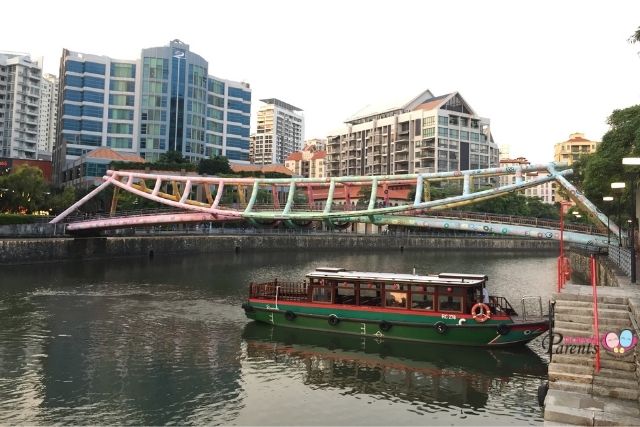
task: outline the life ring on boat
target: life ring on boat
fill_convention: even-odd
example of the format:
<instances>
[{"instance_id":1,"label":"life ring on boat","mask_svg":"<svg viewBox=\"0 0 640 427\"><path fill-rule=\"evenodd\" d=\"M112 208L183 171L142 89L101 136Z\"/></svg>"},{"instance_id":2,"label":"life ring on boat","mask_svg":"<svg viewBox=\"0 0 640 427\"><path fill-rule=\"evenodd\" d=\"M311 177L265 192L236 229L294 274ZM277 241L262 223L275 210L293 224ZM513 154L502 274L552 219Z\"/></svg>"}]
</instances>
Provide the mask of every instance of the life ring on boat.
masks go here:
<instances>
[{"instance_id":1,"label":"life ring on boat","mask_svg":"<svg viewBox=\"0 0 640 427\"><path fill-rule=\"evenodd\" d=\"M498 334L503 335L505 335L509 333L511 329L509 325L502 323L497 326L497 330Z\"/></svg>"},{"instance_id":2,"label":"life ring on boat","mask_svg":"<svg viewBox=\"0 0 640 427\"><path fill-rule=\"evenodd\" d=\"M340 321L340 319L335 314L331 314L328 318L328 323L333 326L337 325Z\"/></svg>"},{"instance_id":3,"label":"life ring on boat","mask_svg":"<svg viewBox=\"0 0 640 427\"><path fill-rule=\"evenodd\" d=\"M471 309L471 314L476 322L482 323L490 319L491 316L490 307L483 303L476 303Z\"/></svg>"},{"instance_id":4,"label":"life ring on boat","mask_svg":"<svg viewBox=\"0 0 640 427\"><path fill-rule=\"evenodd\" d=\"M286 311L284 316L286 320L291 321L295 320L296 316L296 315L294 312L290 311Z\"/></svg>"},{"instance_id":5,"label":"life ring on boat","mask_svg":"<svg viewBox=\"0 0 640 427\"><path fill-rule=\"evenodd\" d=\"M393 325L389 322L384 320L379 323L379 327L381 331L386 332L390 330Z\"/></svg>"},{"instance_id":6,"label":"life ring on boat","mask_svg":"<svg viewBox=\"0 0 640 427\"><path fill-rule=\"evenodd\" d=\"M446 333L448 329L447 325L443 322L436 322L434 325L434 327L439 334L443 334Z\"/></svg>"}]
</instances>

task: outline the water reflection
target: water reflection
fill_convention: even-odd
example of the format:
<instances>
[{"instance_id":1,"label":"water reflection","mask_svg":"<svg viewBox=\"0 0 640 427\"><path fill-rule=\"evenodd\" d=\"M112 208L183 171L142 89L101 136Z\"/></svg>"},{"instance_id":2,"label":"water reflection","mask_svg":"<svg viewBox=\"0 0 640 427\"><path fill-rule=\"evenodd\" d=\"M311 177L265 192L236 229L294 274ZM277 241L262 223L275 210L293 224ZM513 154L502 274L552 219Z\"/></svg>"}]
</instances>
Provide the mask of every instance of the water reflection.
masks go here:
<instances>
[{"instance_id":1,"label":"water reflection","mask_svg":"<svg viewBox=\"0 0 640 427\"><path fill-rule=\"evenodd\" d=\"M527 346L508 349L488 349L433 345L408 342L394 342L362 337L298 330L291 328L276 328L252 321L246 325L242 335L246 345L246 355L249 360L261 361L270 360L282 366L283 370L298 370L305 385L315 389L341 388L344 394L360 394L375 395L385 400L398 400L410 402L422 413L437 412L454 408L470 408L475 416L486 410L496 410L494 400L507 401L516 406L511 409L521 414L523 403L503 395L518 390L526 393L529 401L534 398L534 389L529 385L523 391L523 384L531 382L531 377L543 379L546 374L546 365L544 360ZM509 408L500 408L496 413L502 413Z\"/></svg>"}]
</instances>

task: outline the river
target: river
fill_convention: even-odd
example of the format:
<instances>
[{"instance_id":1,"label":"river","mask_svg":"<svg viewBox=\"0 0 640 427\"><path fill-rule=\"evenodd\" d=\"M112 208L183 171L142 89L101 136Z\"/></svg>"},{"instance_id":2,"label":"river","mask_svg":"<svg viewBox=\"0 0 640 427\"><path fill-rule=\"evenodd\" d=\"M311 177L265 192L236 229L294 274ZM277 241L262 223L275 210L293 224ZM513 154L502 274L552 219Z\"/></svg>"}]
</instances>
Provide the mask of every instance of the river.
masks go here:
<instances>
[{"instance_id":1,"label":"river","mask_svg":"<svg viewBox=\"0 0 640 427\"><path fill-rule=\"evenodd\" d=\"M539 339L517 350L492 350L407 344L280 329L248 322L241 307L250 282L274 279L301 280L305 273L319 266L336 266L369 271L410 272L415 265L418 273L452 272L488 274L491 294L506 296L517 310L522 295L542 295L544 309L555 285L555 253L443 251L333 252L273 252L257 253L231 253L190 256L181 255L13 266L3 266L0 287L0 424L151 425L174 424L247 425L461 425L542 424L542 409L537 405L537 387L545 381L547 357Z\"/></svg>"}]
</instances>

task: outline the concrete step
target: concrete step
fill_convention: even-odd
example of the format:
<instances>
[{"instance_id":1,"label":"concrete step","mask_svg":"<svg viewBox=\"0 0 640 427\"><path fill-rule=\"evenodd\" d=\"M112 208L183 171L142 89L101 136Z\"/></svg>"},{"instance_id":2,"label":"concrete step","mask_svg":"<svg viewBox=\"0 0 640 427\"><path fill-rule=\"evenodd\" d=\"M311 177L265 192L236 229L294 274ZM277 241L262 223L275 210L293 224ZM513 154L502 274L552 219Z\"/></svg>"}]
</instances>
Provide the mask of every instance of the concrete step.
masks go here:
<instances>
[{"instance_id":1,"label":"concrete step","mask_svg":"<svg viewBox=\"0 0 640 427\"><path fill-rule=\"evenodd\" d=\"M598 385L594 384L592 392L594 396L599 396L636 401L637 401L639 396L637 385L635 389L624 388L616 387L611 387L603 385Z\"/></svg>"},{"instance_id":2,"label":"concrete step","mask_svg":"<svg viewBox=\"0 0 640 427\"><path fill-rule=\"evenodd\" d=\"M576 301L564 300L556 301L556 307L563 307L586 308L591 308L593 305L593 301L585 302L587 301ZM599 309L609 309L616 310L629 311L627 304L623 304L601 303L599 300L598 305Z\"/></svg>"},{"instance_id":3,"label":"concrete step","mask_svg":"<svg viewBox=\"0 0 640 427\"><path fill-rule=\"evenodd\" d=\"M593 324L593 313L587 316L577 315L568 315L565 313L561 314L556 314L556 320L569 321L569 322L580 323L589 325ZM622 318L599 317L599 324L612 324L619 325L617 324L631 325L631 321L628 315Z\"/></svg>"},{"instance_id":4,"label":"concrete step","mask_svg":"<svg viewBox=\"0 0 640 427\"><path fill-rule=\"evenodd\" d=\"M555 311L556 319L562 315L577 316L583 316L587 317L592 316L594 312L592 308L584 308L562 307L556 307ZM613 319L625 319L629 317L629 312L627 311L606 309L599 308L598 313L600 318Z\"/></svg>"},{"instance_id":5,"label":"concrete step","mask_svg":"<svg viewBox=\"0 0 640 427\"><path fill-rule=\"evenodd\" d=\"M552 363L567 364L574 364L593 367L595 364L595 355L589 354L552 354ZM632 358L629 360L622 360L612 356L606 357L604 351L601 355L601 372L605 369L627 372L635 372L636 366Z\"/></svg>"},{"instance_id":6,"label":"concrete step","mask_svg":"<svg viewBox=\"0 0 640 427\"><path fill-rule=\"evenodd\" d=\"M638 377L637 379L635 372L621 371L603 368L599 372L594 374L593 379L593 384L610 388L623 388L632 389L637 391L639 387Z\"/></svg>"},{"instance_id":7,"label":"concrete step","mask_svg":"<svg viewBox=\"0 0 640 427\"><path fill-rule=\"evenodd\" d=\"M556 327L555 327L553 331L554 333L558 334L562 334L563 336L574 337L591 337L593 334L591 330L562 328Z\"/></svg>"},{"instance_id":8,"label":"concrete step","mask_svg":"<svg viewBox=\"0 0 640 427\"><path fill-rule=\"evenodd\" d=\"M561 363L554 360L551 364L550 362L548 369L549 373L553 372L556 373L567 373L585 375L593 375L593 367L585 365L572 363Z\"/></svg>"},{"instance_id":9,"label":"concrete step","mask_svg":"<svg viewBox=\"0 0 640 427\"><path fill-rule=\"evenodd\" d=\"M571 392L588 394L592 394L592 384L588 383L577 383L570 381L559 380L555 381L549 381L549 389Z\"/></svg>"},{"instance_id":10,"label":"concrete step","mask_svg":"<svg viewBox=\"0 0 640 427\"><path fill-rule=\"evenodd\" d=\"M555 320L554 327L558 328L591 330L593 325L593 318L582 316L574 316L570 317L563 315L561 316L556 316ZM607 330L614 330L618 331L623 328L628 328L632 326L631 319L621 319L599 318L598 321L600 332Z\"/></svg>"},{"instance_id":11,"label":"concrete step","mask_svg":"<svg viewBox=\"0 0 640 427\"><path fill-rule=\"evenodd\" d=\"M584 425L591 426L595 425L628 426L640 425L638 402L602 397L593 397L585 393L567 391L559 389L553 389L550 383L550 388L545 399L544 419L546 423L560 423L564 425Z\"/></svg>"},{"instance_id":12,"label":"concrete step","mask_svg":"<svg viewBox=\"0 0 640 427\"><path fill-rule=\"evenodd\" d=\"M560 369L552 365L549 366L548 374L549 382L561 381L578 383L587 384L591 384L593 380L593 375L585 373L566 372L564 369Z\"/></svg>"},{"instance_id":13,"label":"concrete step","mask_svg":"<svg viewBox=\"0 0 640 427\"><path fill-rule=\"evenodd\" d=\"M588 302L592 302L594 297L590 294L584 294L558 293L553 293L552 299L556 301L567 301ZM598 302L608 304L627 304L627 297L602 296L598 296Z\"/></svg>"}]
</instances>

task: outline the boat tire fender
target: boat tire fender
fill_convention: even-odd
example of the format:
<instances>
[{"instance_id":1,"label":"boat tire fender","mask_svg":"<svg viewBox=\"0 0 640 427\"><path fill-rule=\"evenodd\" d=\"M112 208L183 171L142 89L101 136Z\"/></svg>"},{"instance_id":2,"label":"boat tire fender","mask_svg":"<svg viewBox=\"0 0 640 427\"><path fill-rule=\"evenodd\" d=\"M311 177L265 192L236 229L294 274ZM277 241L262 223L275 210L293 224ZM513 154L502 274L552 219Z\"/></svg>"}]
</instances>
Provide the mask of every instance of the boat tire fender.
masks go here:
<instances>
[{"instance_id":1,"label":"boat tire fender","mask_svg":"<svg viewBox=\"0 0 640 427\"><path fill-rule=\"evenodd\" d=\"M434 325L434 327L439 334L443 334L447 332L448 328L448 326L443 322L436 322Z\"/></svg>"},{"instance_id":2,"label":"boat tire fender","mask_svg":"<svg viewBox=\"0 0 640 427\"><path fill-rule=\"evenodd\" d=\"M389 322L384 320L379 323L379 327L381 331L386 332L390 330L393 325Z\"/></svg>"},{"instance_id":3,"label":"boat tire fender","mask_svg":"<svg viewBox=\"0 0 640 427\"><path fill-rule=\"evenodd\" d=\"M291 321L295 320L296 316L297 317L295 313L292 311L286 311L284 316L286 320Z\"/></svg>"},{"instance_id":4,"label":"boat tire fender","mask_svg":"<svg viewBox=\"0 0 640 427\"><path fill-rule=\"evenodd\" d=\"M471 310L471 314L474 320L479 323L483 323L490 319L491 313L489 306L483 303L476 303Z\"/></svg>"},{"instance_id":5,"label":"boat tire fender","mask_svg":"<svg viewBox=\"0 0 640 427\"><path fill-rule=\"evenodd\" d=\"M501 335L505 335L509 333L511 329L509 325L502 323L497 326L497 332Z\"/></svg>"},{"instance_id":6,"label":"boat tire fender","mask_svg":"<svg viewBox=\"0 0 640 427\"><path fill-rule=\"evenodd\" d=\"M337 325L340 321L339 317L334 314L331 314L328 318L328 323L333 326Z\"/></svg>"}]
</instances>

